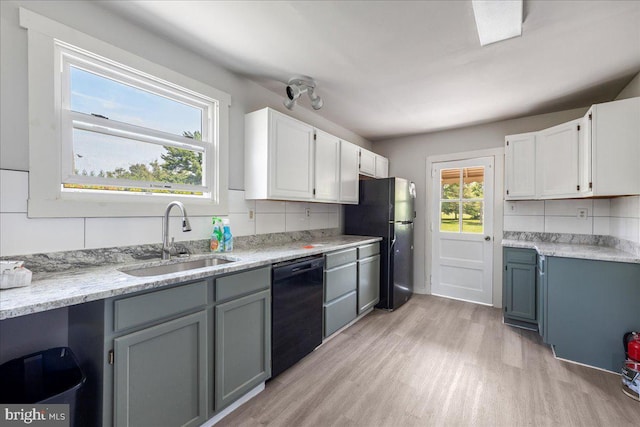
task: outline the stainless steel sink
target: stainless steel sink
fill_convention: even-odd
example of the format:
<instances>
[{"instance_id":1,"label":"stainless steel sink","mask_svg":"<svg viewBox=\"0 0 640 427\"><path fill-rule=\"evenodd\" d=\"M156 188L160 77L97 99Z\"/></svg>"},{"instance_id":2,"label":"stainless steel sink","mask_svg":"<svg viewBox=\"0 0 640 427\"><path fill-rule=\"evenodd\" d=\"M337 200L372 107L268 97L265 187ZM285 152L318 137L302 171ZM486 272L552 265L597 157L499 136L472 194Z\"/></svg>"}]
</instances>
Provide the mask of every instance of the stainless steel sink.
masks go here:
<instances>
[{"instance_id":1,"label":"stainless steel sink","mask_svg":"<svg viewBox=\"0 0 640 427\"><path fill-rule=\"evenodd\" d=\"M172 273L192 270L195 269L220 265L230 263L235 261L219 258L205 258L201 259L172 263L162 263L164 264L136 268L136 267L120 269L120 271L133 276L141 277L162 275Z\"/></svg>"}]
</instances>

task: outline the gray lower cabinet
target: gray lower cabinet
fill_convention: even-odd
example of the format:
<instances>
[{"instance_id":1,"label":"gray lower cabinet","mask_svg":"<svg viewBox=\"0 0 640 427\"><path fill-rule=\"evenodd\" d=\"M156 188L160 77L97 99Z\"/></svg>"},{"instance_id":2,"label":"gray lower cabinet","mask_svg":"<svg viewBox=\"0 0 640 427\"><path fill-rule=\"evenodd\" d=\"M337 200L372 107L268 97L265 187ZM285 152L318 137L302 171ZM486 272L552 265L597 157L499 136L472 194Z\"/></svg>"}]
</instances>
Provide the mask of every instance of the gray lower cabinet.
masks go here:
<instances>
[{"instance_id":1,"label":"gray lower cabinet","mask_svg":"<svg viewBox=\"0 0 640 427\"><path fill-rule=\"evenodd\" d=\"M79 426L186 426L200 425L241 396L270 377L271 328L270 305L271 267L266 267L174 285L170 287L76 305L69 308L69 345L78 359L87 379L80 397Z\"/></svg>"},{"instance_id":2,"label":"gray lower cabinet","mask_svg":"<svg viewBox=\"0 0 640 427\"><path fill-rule=\"evenodd\" d=\"M271 369L270 352L271 335L270 290L259 292L215 306L215 406L218 411L227 406L259 384L269 378Z\"/></svg>"},{"instance_id":3,"label":"gray lower cabinet","mask_svg":"<svg viewBox=\"0 0 640 427\"><path fill-rule=\"evenodd\" d=\"M544 323L546 331L545 341L554 346L555 353L558 357L597 367L619 373L625 358L622 338L625 332L640 330L640 311L637 306L640 299L640 264L568 258L547 256L545 269L546 283L546 306Z\"/></svg>"},{"instance_id":4,"label":"gray lower cabinet","mask_svg":"<svg viewBox=\"0 0 640 427\"><path fill-rule=\"evenodd\" d=\"M531 249L509 248L504 248L503 254L504 256L505 269L503 277L503 301L504 317L505 323L526 328L537 329L537 318L536 251Z\"/></svg>"},{"instance_id":5,"label":"gray lower cabinet","mask_svg":"<svg viewBox=\"0 0 640 427\"><path fill-rule=\"evenodd\" d=\"M116 338L114 342L115 363L114 372L114 420L116 426L198 426L207 420L206 401L207 344L206 327L207 316L205 310Z\"/></svg>"},{"instance_id":6,"label":"gray lower cabinet","mask_svg":"<svg viewBox=\"0 0 640 427\"><path fill-rule=\"evenodd\" d=\"M357 282L358 278L357 248L343 250L334 252L325 255L324 287L324 338L328 337L344 326L356 319L358 312Z\"/></svg>"},{"instance_id":7,"label":"gray lower cabinet","mask_svg":"<svg viewBox=\"0 0 640 427\"><path fill-rule=\"evenodd\" d=\"M376 243L358 248L358 314L361 314L373 307L379 302L380 290L380 266L379 243Z\"/></svg>"},{"instance_id":8,"label":"gray lower cabinet","mask_svg":"<svg viewBox=\"0 0 640 427\"><path fill-rule=\"evenodd\" d=\"M546 261L546 256L542 255L538 255L537 270L537 288L538 292L537 305L537 317L538 331L542 338L543 342L547 343L547 326L546 322L548 302L547 301L547 293L548 293L545 269Z\"/></svg>"}]
</instances>

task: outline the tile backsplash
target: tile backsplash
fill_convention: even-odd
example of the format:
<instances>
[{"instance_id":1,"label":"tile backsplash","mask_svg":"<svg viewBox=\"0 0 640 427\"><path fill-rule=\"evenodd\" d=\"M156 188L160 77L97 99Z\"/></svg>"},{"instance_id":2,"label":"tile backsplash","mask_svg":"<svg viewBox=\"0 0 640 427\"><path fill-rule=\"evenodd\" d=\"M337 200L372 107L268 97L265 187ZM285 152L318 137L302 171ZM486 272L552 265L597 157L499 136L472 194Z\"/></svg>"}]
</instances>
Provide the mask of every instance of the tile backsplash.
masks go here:
<instances>
[{"instance_id":1,"label":"tile backsplash","mask_svg":"<svg viewBox=\"0 0 640 427\"><path fill-rule=\"evenodd\" d=\"M101 218L27 218L28 172L1 169L0 177L0 256L4 256L63 251L159 243L162 239L162 212L152 217ZM247 236L260 234L335 228L339 228L341 221L341 205L316 203L244 200L244 191L229 190L229 217L233 236ZM189 216L192 232L182 233L179 220L170 221L170 234L177 241L208 239L211 232L211 216Z\"/></svg>"},{"instance_id":2,"label":"tile backsplash","mask_svg":"<svg viewBox=\"0 0 640 427\"><path fill-rule=\"evenodd\" d=\"M640 244L640 196L628 196L604 199L577 199L555 200L525 201L504 201L504 231L512 231L599 235L608 235Z\"/></svg>"}]
</instances>

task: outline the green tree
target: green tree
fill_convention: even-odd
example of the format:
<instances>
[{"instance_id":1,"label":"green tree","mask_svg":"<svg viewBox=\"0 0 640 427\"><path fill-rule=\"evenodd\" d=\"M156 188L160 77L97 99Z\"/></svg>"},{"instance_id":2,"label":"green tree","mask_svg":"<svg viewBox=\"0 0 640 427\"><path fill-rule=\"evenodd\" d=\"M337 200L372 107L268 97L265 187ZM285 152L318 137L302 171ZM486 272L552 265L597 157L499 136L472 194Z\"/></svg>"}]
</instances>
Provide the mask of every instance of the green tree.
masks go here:
<instances>
[{"instance_id":1,"label":"green tree","mask_svg":"<svg viewBox=\"0 0 640 427\"><path fill-rule=\"evenodd\" d=\"M451 199L455 200L459 198L459 183L454 183L450 184L444 183L446 184L442 184L442 199ZM458 219L459 210L458 203L454 203L450 202L448 203L444 202L441 207L443 215L447 216L454 215L454 219Z\"/></svg>"},{"instance_id":2,"label":"green tree","mask_svg":"<svg viewBox=\"0 0 640 427\"><path fill-rule=\"evenodd\" d=\"M147 181L166 182L197 185L202 185L202 167L203 155L189 150L173 147L164 147L165 153L161 154L161 162L155 160L147 164L139 163L133 164L126 168L119 167L112 171L100 171L98 176L117 179L123 179L141 181ZM185 130L182 135L190 139L201 140L202 136L200 131L191 132ZM82 175L88 175L87 171L83 170ZM92 170L91 177L96 174Z\"/></svg>"},{"instance_id":3,"label":"green tree","mask_svg":"<svg viewBox=\"0 0 640 427\"><path fill-rule=\"evenodd\" d=\"M467 184L465 184L463 193L465 199L482 199L484 192L483 183L475 181ZM463 214L468 216L472 219L477 220L481 219L482 213L482 202L468 202L463 204Z\"/></svg>"}]
</instances>

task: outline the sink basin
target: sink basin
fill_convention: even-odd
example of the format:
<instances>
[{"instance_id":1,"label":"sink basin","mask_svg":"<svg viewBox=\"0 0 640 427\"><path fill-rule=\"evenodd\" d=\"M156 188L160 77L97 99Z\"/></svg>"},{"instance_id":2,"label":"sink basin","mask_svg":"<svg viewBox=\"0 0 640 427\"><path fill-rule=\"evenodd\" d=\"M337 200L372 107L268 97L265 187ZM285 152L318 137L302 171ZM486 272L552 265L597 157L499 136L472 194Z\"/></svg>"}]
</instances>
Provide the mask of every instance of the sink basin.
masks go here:
<instances>
[{"instance_id":1,"label":"sink basin","mask_svg":"<svg viewBox=\"0 0 640 427\"><path fill-rule=\"evenodd\" d=\"M120 271L133 276L141 277L162 275L172 273L192 270L195 269L220 265L230 263L235 261L219 258L204 258L202 259L164 264L135 268L136 267L121 269Z\"/></svg>"}]
</instances>

